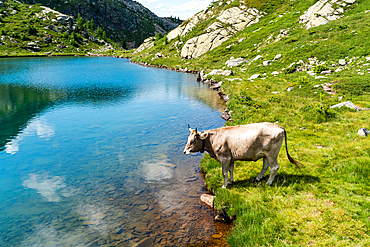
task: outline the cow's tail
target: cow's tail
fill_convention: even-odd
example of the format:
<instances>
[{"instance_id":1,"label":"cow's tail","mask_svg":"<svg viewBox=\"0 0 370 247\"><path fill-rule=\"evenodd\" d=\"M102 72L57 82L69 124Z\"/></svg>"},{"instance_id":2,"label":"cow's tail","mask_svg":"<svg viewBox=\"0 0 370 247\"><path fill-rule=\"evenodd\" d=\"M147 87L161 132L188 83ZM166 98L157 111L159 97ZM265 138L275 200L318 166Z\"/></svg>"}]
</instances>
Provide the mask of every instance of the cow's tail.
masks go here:
<instances>
[{"instance_id":1,"label":"cow's tail","mask_svg":"<svg viewBox=\"0 0 370 247\"><path fill-rule=\"evenodd\" d=\"M285 144L287 156L290 162L296 166L300 171L301 173L302 171L300 170L302 169L300 168L305 166L301 163L293 159L290 155L288 151L287 140L287 134L285 129L283 127L285 138Z\"/></svg>"}]
</instances>

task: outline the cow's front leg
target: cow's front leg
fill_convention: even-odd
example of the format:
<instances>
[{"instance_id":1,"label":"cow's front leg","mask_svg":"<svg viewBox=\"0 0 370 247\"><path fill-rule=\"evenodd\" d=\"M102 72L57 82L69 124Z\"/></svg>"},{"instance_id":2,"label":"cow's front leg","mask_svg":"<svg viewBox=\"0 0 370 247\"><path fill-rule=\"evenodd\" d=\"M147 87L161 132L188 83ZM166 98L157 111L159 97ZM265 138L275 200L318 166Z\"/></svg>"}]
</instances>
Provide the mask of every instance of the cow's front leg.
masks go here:
<instances>
[{"instance_id":1,"label":"cow's front leg","mask_svg":"<svg viewBox=\"0 0 370 247\"><path fill-rule=\"evenodd\" d=\"M229 170L230 160L226 158L222 158L221 157L220 162L222 166L223 183L222 188L226 188L227 186L227 182L228 174Z\"/></svg>"},{"instance_id":2,"label":"cow's front leg","mask_svg":"<svg viewBox=\"0 0 370 247\"><path fill-rule=\"evenodd\" d=\"M228 184L232 184L234 181L233 175L234 165L234 161L231 161L229 167L229 171L230 175L229 179Z\"/></svg>"}]
</instances>

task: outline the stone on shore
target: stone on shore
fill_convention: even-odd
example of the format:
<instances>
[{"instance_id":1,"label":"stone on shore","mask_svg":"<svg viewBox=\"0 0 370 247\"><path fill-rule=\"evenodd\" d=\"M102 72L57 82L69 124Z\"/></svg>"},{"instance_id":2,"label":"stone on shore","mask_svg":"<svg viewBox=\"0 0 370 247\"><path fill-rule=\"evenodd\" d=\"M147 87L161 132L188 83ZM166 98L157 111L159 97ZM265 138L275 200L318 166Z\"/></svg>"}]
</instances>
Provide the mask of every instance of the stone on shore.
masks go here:
<instances>
[{"instance_id":1,"label":"stone on shore","mask_svg":"<svg viewBox=\"0 0 370 247\"><path fill-rule=\"evenodd\" d=\"M215 196L207 194L202 194L200 198L201 201L211 208L213 208L213 203Z\"/></svg>"}]
</instances>

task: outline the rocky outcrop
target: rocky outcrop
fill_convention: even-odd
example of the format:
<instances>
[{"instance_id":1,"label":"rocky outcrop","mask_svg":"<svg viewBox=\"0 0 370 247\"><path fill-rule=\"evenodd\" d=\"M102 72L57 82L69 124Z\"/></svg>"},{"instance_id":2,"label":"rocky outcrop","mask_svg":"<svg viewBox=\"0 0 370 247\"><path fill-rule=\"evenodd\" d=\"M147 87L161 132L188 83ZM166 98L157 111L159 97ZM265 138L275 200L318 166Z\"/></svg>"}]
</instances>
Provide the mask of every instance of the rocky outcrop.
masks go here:
<instances>
[{"instance_id":1,"label":"rocky outcrop","mask_svg":"<svg viewBox=\"0 0 370 247\"><path fill-rule=\"evenodd\" d=\"M32 51L36 51L36 52L41 50L41 49L36 42L30 42L28 43L27 44L27 50Z\"/></svg>"},{"instance_id":2,"label":"rocky outcrop","mask_svg":"<svg viewBox=\"0 0 370 247\"><path fill-rule=\"evenodd\" d=\"M144 51L146 49L148 49L154 46L154 42L155 38L154 37L150 37L146 39L145 39L143 43L135 50L134 54L137 53Z\"/></svg>"},{"instance_id":3,"label":"rocky outcrop","mask_svg":"<svg viewBox=\"0 0 370 247\"><path fill-rule=\"evenodd\" d=\"M196 58L217 47L227 40L232 36L246 27L254 23L258 22L261 16L257 9L252 8L248 8L243 5L238 6L240 7L233 7L222 11L216 19L217 20L208 26L205 30L206 33L188 40L183 47L181 51L181 57L187 59ZM181 36L184 34L178 30L178 32L173 34L172 38L174 36L177 34Z\"/></svg>"},{"instance_id":4,"label":"rocky outcrop","mask_svg":"<svg viewBox=\"0 0 370 247\"><path fill-rule=\"evenodd\" d=\"M357 0L320 0L312 6L299 18L299 22L304 24L306 29L329 23L329 21L337 20L337 19L341 18L344 12L344 8L354 3Z\"/></svg>"},{"instance_id":5,"label":"rocky outcrop","mask_svg":"<svg viewBox=\"0 0 370 247\"><path fill-rule=\"evenodd\" d=\"M169 41L179 36L182 37L186 36L189 32L193 30L194 28L200 21L205 20L210 16L213 14L211 13L213 12L204 10L197 14L191 17L176 28L168 33L167 38Z\"/></svg>"}]
</instances>

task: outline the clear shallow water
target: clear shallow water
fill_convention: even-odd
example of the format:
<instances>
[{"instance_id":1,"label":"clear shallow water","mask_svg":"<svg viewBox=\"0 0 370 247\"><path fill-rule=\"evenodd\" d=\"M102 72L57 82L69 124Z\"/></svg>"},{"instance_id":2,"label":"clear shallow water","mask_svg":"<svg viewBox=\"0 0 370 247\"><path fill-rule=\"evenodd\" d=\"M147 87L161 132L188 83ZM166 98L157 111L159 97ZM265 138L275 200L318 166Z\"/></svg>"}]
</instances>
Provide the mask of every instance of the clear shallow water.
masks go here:
<instances>
[{"instance_id":1,"label":"clear shallow water","mask_svg":"<svg viewBox=\"0 0 370 247\"><path fill-rule=\"evenodd\" d=\"M208 129L223 126L224 122L220 117L223 105L217 94L195 80L194 75L159 69L142 67L122 59L110 58L22 58L0 59L0 246L138 246L181 246L208 238L215 232L211 212L200 202L199 197L203 192L202 186L203 182L198 171L201 155L187 156L181 154L188 134L187 124L203 129Z\"/></svg>"}]
</instances>

